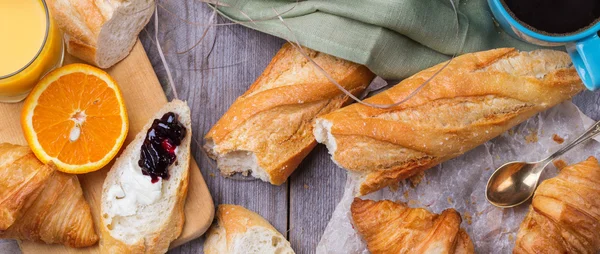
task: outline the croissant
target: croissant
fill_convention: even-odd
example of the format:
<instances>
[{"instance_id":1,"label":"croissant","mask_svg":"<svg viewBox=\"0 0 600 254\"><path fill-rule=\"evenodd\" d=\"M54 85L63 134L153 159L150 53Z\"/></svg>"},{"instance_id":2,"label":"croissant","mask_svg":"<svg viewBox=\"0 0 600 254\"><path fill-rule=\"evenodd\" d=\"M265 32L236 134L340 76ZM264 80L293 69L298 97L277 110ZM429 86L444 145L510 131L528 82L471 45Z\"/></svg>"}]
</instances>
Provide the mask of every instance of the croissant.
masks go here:
<instances>
[{"instance_id":1,"label":"croissant","mask_svg":"<svg viewBox=\"0 0 600 254\"><path fill-rule=\"evenodd\" d=\"M355 198L351 206L351 214L356 229L366 242L368 250L373 254L382 253L474 253L474 246L469 236L460 226L462 220L459 213L453 209L446 209L439 215L420 208L409 208L405 204L393 202L388 200L376 201Z\"/></svg>"},{"instance_id":2,"label":"croissant","mask_svg":"<svg viewBox=\"0 0 600 254\"><path fill-rule=\"evenodd\" d=\"M517 236L514 253L596 253L600 252L600 166L597 159L590 156L586 161L563 168L557 176L541 183L535 193L530 210L520 227Z\"/></svg>"},{"instance_id":3,"label":"croissant","mask_svg":"<svg viewBox=\"0 0 600 254\"><path fill-rule=\"evenodd\" d=\"M69 175L56 171L53 165L43 165L35 156L28 147L8 144L0 144L0 238L6 238L45 242L49 244L57 243L72 247L85 247L93 245L99 240L95 232L90 207L84 198L77 176Z\"/></svg>"}]
</instances>

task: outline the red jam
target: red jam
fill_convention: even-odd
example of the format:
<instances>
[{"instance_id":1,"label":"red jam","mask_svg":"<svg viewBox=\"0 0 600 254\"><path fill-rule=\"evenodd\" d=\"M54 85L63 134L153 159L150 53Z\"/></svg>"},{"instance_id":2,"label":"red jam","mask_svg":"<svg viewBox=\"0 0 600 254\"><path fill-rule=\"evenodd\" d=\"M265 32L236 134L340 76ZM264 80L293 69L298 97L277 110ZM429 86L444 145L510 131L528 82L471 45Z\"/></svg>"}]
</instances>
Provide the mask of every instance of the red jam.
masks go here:
<instances>
[{"instance_id":1,"label":"red jam","mask_svg":"<svg viewBox=\"0 0 600 254\"><path fill-rule=\"evenodd\" d=\"M168 167L174 163L177 159L175 151L185 137L187 131L184 125L178 121L178 115L172 112L168 112L160 119L155 119L146 136L141 148L141 156L138 164L141 168L143 174L151 177L153 183L157 183L160 177L165 180L169 179Z\"/></svg>"}]
</instances>

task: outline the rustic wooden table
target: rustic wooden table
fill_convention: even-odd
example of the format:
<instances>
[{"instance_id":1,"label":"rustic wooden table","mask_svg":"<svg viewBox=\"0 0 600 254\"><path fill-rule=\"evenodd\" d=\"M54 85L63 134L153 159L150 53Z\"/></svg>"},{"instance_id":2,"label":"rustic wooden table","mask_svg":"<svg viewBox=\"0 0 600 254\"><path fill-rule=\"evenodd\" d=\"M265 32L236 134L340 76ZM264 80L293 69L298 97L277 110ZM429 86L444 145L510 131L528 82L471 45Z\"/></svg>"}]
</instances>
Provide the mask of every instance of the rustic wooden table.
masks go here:
<instances>
[{"instance_id":1,"label":"rustic wooden table","mask_svg":"<svg viewBox=\"0 0 600 254\"><path fill-rule=\"evenodd\" d=\"M180 99L187 100L192 110L194 137L199 142L194 146L193 151L216 204L237 204L257 212L269 221L290 240L293 248L297 253L314 253L317 245L334 209L342 195L346 177L346 173L331 161L324 146L319 145L303 162L286 183L281 186L275 186L259 181L248 181L223 178L211 164L201 149L202 137L227 109L232 102L247 89L252 82L258 77L284 42L283 40L237 25L218 26L210 28L200 43L206 25L216 22L223 24L229 22L219 17L210 20L212 12L205 4L197 0L180 0L176 1L163 0L159 2L159 21L158 38L174 78L174 82ZM155 29L153 19L140 36L154 68L169 98L173 99L173 93L169 87L165 70L157 50L154 35ZM584 113L594 119L600 119L600 94L587 91L578 95L574 101ZM192 254L203 253L203 237L170 251L170 253ZM12 242L0 241L0 249L9 252L18 252L18 248Z\"/></svg>"}]
</instances>

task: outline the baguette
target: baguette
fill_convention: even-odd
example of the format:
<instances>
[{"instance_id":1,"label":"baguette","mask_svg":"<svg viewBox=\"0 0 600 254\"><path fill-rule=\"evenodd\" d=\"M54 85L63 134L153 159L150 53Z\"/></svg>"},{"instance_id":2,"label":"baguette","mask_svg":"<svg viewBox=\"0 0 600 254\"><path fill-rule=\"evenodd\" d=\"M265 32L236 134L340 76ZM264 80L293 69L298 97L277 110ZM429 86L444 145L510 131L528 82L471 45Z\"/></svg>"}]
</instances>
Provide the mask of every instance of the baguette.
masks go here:
<instances>
[{"instance_id":1,"label":"baguette","mask_svg":"<svg viewBox=\"0 0 600 254\"><path fill-rule=\"evenodd\" d=\"M531 52L520 52L511 48L503 48L463 55L456 58L414 97L399 106L388 109L378 109L358 104L354 104L318 118L313 131L317 141L327 145L329 152L336 164L352 172L359 180L358 195L365 195L405 179L461 154L497 136L534 115L572 97L584 88L566 52L539 50ZM400 101L441 68L444 63L418 73L395 86L366 100L374 104L389 104Z\"/></svg>"},{"instance_id":2,"label":"baguette","mask_svg":"<svg viewBox=\"0 0 600 254\"><path fill-rule=\"evenodd\" d=\"M46 0L52 16L64 33L68 53L101 68L108 68L125 58L129 53L136 42L140 32L148 22L155 9L155 0Z\"/></svg>"},{"instance_id":3,"label":"baguette","mask_svg":"<svg viewBox=\"0 0 600 254\"><path fill-rule=\"evenodd\" d=\"M108 174L103 185L101 205L101 220L100 227L101 235L100 248L102 253L165 253L172 241L178 238L181 233L184 222L184 206L187 194L190 157L191 127L190 110L186 103L182 101L176 100L167 104L155 114L115 162ZM178 119L187 131L185 136L175 151L177 159L168 169L170 175L169 179L163 179L153 184L150 177L142 174L141 168L138 164L141 154L141 147L152 124L154 119L159 119L168 112L172 112L178 115ZM151 189L157 185L158 189Z\"/></svg>"},{"instance_id":4,"label":"baguette","mask_svg":"<svg viewBox=\"0 0 600 254\"><path fill-rule=\"evenodd\" d=\"M280 233L267 221L259 215L240 206L224 204L219 206L217 213L217 221L208 231L204 247L204 254L280 254L293 254L294 252L285 237Z\"/></svg>"},{"instance_id":5,"label":"baguette","mask_svg":"<svg viewBox=\"0 0 600 254\"><path fill-rule=\"evenodd\" d=\"M218 167L226 177L238 172L249 173L254 177L275 185L282 184L314 147L316 143L312 134L313 122L316 116L330 112L341 107L349 99L345 95L308 61L304 56L288 43L283 46L262 74L248 90L234 102L229 109L205 136L205 148L211 157L217 160ZM360 94L375 76L366 67L304 48L305 52L341 85L354 94Z\"/></svg>"}]
</instances>

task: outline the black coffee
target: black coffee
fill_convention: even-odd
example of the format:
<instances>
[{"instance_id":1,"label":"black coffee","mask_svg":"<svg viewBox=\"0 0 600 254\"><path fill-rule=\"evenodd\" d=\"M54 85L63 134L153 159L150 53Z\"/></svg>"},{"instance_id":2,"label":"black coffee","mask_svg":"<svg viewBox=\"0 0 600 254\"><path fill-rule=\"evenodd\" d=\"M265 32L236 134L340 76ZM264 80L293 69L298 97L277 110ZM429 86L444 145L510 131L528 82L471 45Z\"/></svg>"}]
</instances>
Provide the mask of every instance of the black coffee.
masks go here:
<instances>
[{"instance_id":1,"label":"black coffee","mask_svg":"<svg viewBox=\"0 0 600 254\"><path fill-rule=\"evenodd\" d=\"M514 18L520 21L520 23L539 32L550 34L567 34L576 33L589 27L599 21L600 17L600 0L503 0L505 6Z\"/></svg>"}]
</instances>

